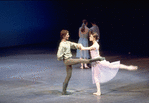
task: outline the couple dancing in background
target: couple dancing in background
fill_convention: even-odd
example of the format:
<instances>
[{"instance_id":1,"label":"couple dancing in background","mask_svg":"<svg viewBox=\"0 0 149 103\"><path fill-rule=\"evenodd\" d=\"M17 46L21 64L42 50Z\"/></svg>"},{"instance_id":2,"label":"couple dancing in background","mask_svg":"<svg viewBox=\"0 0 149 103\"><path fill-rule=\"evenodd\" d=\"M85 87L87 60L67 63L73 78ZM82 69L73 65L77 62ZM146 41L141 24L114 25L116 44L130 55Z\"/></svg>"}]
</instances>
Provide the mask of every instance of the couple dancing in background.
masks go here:
<instances>
[{"instance_id":1,"label":"couple dancing in background","mask_svg":"<svg viewBox=\"0 0 149 103\"><path fill-rule=\"evenodd\" d=\"M96 25L95 21L91 21L92 27L90 29L87 27L88 23L87 20L83 19L85 20L82 20L82 25L79 29L79 38L78 43L82 44L84 47L88 47L89 43L90 44L88 40L89 36L89 32L96 32L98 35L99 39L96 41L99 41L100 37L99 27ZM88 50L81 50L77 49L76 56L77 57L81 59L86 59L90 58L90 55ZM89 68L87 64L85 63L86 64L81 63L81 68L80 66L81 69L88 68Z\"/></svg>"},{"instance_id":2,"label":"couple dancing in background","mask_svg":"<svg viewBox=\"0 0 149 103\"><path fill-rule=\"evenodd\" d=\"M64 63L66 67L66 70L67 74L65 79L63 83L63 87L62 94L65 95L67 94L66 90L67 90L68 83L71 77L72 71L72 65L78 64L81 63L92 63L92 76L93 84L96 83L97 91L98 92L92 93L99 96L100 95L101 95L100 87L100 83L103 83L108 81L112 79L117 73L119 69L133 70L137 70L138 67L136 66L131 65L129 66L122 64L120 64L120 61L113 62L111 63L105 60L105 58L100 56L99 51L99 45L97 41L99 38L98 34L93 32L89 36L89 40L93 43L92 46L86 47L85 47L81 44L76 43L69 41L68 42L69 36L69 31L67 30L62 30L60 33L61 41L58 48L57 57L58 61L63 60ZM89 50L90 50L91 55L91 59L73 59L72 56L71 49Z\"/></svg>"}]
</instances>

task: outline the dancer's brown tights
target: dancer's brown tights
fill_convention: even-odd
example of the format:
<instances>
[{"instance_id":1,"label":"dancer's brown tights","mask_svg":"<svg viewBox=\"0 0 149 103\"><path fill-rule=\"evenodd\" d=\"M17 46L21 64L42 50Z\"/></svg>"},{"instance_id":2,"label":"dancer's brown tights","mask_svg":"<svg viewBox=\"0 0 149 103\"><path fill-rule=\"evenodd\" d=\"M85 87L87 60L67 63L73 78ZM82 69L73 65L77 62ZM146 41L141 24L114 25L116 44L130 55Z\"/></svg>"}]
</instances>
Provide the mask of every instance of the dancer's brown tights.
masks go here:
<instances>
[{"instance_id":1,"label":"dancer's brown tights","mask_svg":"<svg viewBox=\"0 0 149 103\"><path fill-rule=\"evenodd\" d=\"M69 81L71 77L72 73L72 66L71 65L67 65L66 68L67 75L65 79L64 83L68 84Z\"/></svg>"},{"instance_id":2,"label":"dancer's brown tights","mask_svg":"<svg viewBox=\"0 0 149 103\"><path fill-rule=\"evenodd\" d=\"M88 59L69 59L64 61L65 65L72 65L82 63L90 63L90 60Z\"/></svg>"},{"instance_id":3,"label":"dancer's brown tights","mask_svg":"<svg viewBox=\"0 0 149 103\"><path fill-rule=\"evenodd\" d=\"M68 83L71 77L72 73L72 65L80 63L89 63L89 60L85 59L67 59L69 60L65 60L64 62L66 66L66 69L67 75L63 84L63 90L62 94L66 94L66 90L68 85Z\"/></svg>"}]
</instances>

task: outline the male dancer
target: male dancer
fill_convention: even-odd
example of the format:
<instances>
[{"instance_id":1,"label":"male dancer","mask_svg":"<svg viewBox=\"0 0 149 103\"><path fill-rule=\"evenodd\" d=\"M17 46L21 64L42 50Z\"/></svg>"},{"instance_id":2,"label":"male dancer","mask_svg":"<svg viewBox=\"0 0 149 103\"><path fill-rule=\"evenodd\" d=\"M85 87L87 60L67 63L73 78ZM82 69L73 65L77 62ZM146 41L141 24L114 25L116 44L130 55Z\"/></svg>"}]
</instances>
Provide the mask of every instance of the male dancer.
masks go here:
<instances>
[{"instance_id":1,"label":"male dancer","mask_svg":"<svg viewBox=\"0 0 149 103\"><path fill-rule=\"evenodd\" d=\"M98 57L94 59L74 59L70 58L72 57L71 49L81 49L82 45L80 44L75 43L70 41L68 41L69 37L69 31L67 30L62 30L60 33L61 41L59 45L57 54L57 58L59 61L63 60L65 65L66 65L66 69L67 75L64 82L63 83L63 89L62 93L63 95L67 94L66 91L68 84L69 81L71 77L72 71L72 65L80 63L89 63L97 61L100 61L106 59L103 57Z\"/></svg>"}]
</instances>

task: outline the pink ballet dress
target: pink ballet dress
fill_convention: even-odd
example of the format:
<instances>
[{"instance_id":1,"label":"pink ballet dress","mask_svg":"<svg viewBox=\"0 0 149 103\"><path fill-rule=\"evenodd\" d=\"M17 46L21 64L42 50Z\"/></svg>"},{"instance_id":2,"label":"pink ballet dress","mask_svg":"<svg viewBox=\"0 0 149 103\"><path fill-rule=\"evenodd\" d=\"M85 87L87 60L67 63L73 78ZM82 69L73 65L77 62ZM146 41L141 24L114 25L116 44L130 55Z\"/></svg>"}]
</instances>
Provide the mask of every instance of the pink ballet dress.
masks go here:
<instances>
[{"instance_id":1,"label":"pink ballet dress","mask_svg":"<svg viewBox=\"0 0 149 103\"><path fill-rule=\"evenodd\" d=\"M100 61L94 62L92 64L92 78L93 84L98 82L100 83L104 83L109 81L115 77L119 69L120 68L115 68L114 65L119 65L120 63L120 61L111 62L111 64L109 61L103 60L104 61ZM91 57L94 58L99 57L99 49L97 48L94 50L90 50L91 54Z\"/></svg>"}]
</instances>

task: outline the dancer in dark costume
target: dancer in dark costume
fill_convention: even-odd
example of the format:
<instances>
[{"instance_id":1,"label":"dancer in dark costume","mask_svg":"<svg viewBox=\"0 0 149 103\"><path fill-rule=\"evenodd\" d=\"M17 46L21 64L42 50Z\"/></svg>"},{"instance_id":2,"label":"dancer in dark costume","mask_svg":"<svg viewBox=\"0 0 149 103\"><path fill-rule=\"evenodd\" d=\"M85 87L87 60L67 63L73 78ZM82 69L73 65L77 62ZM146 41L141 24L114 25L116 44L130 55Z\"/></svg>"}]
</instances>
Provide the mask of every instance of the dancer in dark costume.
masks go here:
<instances>
[{"instance_id":1,"label":"dancer in dark costume","mask_svg":"<svg viewBox=\"0 0 149 103\"><path fill-rule=\"evenodd\" d=\"M72 65L80 63L90 63L92 62L104 60L104 57L100 57L92 59L74 59L70 58L72 57L71 49L81 49L82 45L80 44L75 43L70 41L68 41L69 37L69 31L67 30L62 30L60 33L61 41L59 45L57 54L57 58L59 61L63 60L65 65L66 65L66 69L67 75L63 84L63 89L62 93L63 95L67 94L66 90L68 85L68 83L71 77L72 71Z\"/></svg>"},{"instance_id":2,"label":"dancer in dark costume","mask_svg":"<svg viewBox=\"0 0 149 103\"><path fill-rule=\"evenodd\" d=\"M95 21L91 21L90 23L92 24L92 28L91 26L90 31L94 32L98 34L98 38L97 42L99 42L100 36L100 31L98 26L97 26Z\"/></svg>"}]
</instances>

